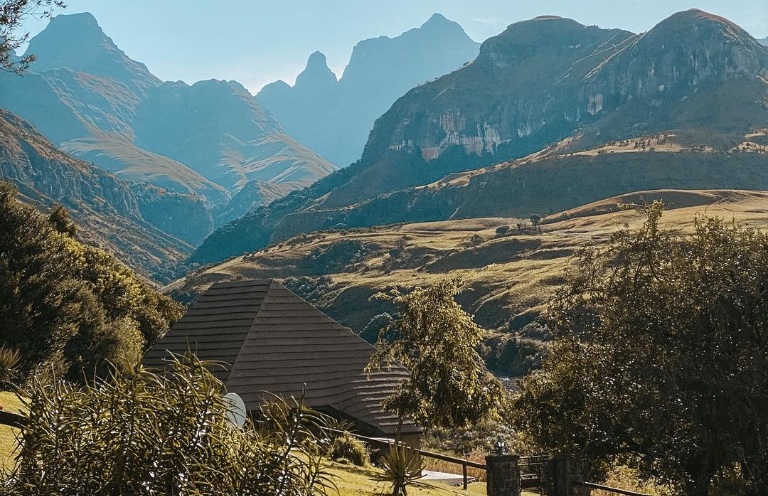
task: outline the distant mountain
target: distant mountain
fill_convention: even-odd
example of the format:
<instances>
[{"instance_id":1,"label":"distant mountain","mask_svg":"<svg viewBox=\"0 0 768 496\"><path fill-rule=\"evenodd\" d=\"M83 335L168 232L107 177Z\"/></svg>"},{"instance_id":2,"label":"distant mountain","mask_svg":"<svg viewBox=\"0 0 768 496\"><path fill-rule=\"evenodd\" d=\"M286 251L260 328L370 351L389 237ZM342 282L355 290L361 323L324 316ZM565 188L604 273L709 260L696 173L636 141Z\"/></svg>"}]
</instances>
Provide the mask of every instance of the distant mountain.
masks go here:
<instances>
[{"instance_id":1,"label":"distant mountain","mask_svg":"<svg viewBox=\"0 0 768 496\"><path fill-rule=\"evenodd\" d=\"M229 199L251 180L278 185L271 190L284 194L293 189L306 186L335 169L330 163L290 137L241 85L233 82L208 81L189 86L182 83L163 83L142 64L127 57L102 30L91 14L56 16L44 30L30 41L28 52L36 54L37 60L24 78L5 73L0 74L0 107L8 109L33 123L53 143L72 155L89 161L131 183L148 184L173 192L196 195L205 203L210 219L202 225L211 225L216 212L226 209L237 216L273 197L252 196L251 203L240 202L228 207ZM196 235L185 240L192 243L200 242ZM170 225L185 221L177 218ZM197 227L188 226L191 233Z\"/></svg>"},{"instance_id":2,"label":"distant mountain","mask_svg":"<svg viewBox=\"0 0 768 496\"><path fill-rule=\"evenodd\" d=\"M281 81L265 86L257 96L257 100L274 113L290 134L342 168L359 159L375 120L389 108L396 99L415 86L455 70L474 59L478 53L479 45L470 38L459 25L436 13L426 23L395 38L381 37L362 41L355 46L349 63L340 79L328 68L325 56L318 51L311 55L306 68L297 78L293 87Z\"/></svg>"},{"instance_id":3,"label":"distant mountain","mask_svg":"<svg viewBox=\"0 0 768 496\"><path fill-rule=\"evenodd\" d=\"M19 190L21 199L45 209L56 203L62 204L68 209L79 226L79 237L90 244L106 248L145 276L153 275L164 281L172 277L175 263L181 260L192 250L192 246L166 233L176 231L181 225L170 226L156 224L156 217L165 222L173 204L178 206L172 213L185 220L184 225L198 225L196 232L176 232L179 237L202 239L211 226L206 226L206 209L200 200L187 195L174 194L157 189L139 188L138 192L125 182L86 162L74 159L57 149L29 123L8 111L0 109L0 179L13 183Z\"/></svg>"},{"instance_id":4,"label":"distant mountain","mask_svg":"<svg viewBox=\"0 0 768 496\"><path fill-rule=\"evenodd\" d=\"M768 37L758 40L760 43L766 46L768 46Z\"/></svg>"},{"instance_id":5,"label":"distant mountain","mask_svg":"<svg viewBox=\"0 0 768 496\"><path fill-rule=\"evenodd\" d=\"M208 179L232 191L237 191L250 181L255 181L291 186L289 190L306 186L335 170L331 164L287 135L273 116L262 108L247 90L238 83L211 80L198 82L191 86L181 83L165 83L152 91L150 95L139 104L132 126L136 134L135 143L140 147L181 162Z\"/></svg>"},{"instance_id":6,"label":"distant mountain","mask_svg":"<svg viewBox=\"0 0 768 496\"><path fill-rule=\"evenodd\" d=\"M146 66L129 58L102 30L93 16L88 13L69 15L61 15L54 17L43 31L31 39L26 54L35 54L36 58L34 65L35 72L44 72L58 68L67 68L78 72L116 81L127 87L131 92L143 97L148 90L161 84L160 80L149 72Z\"/></svg>"},{"instance_id":7,"label":"distant mountain","mask_svg":"<svg viewBox=\"0 0 768 496\"><path fill-rule=\"evenodd\" d=\"M336 226L356 227L395 223L499 215L521 216L563 210L602 198L638 190L664 188L768 188L768 105L768 49L731 21L696 10L674 14L643 35L584 26L572 20L548 17L517 23L482 45L479 56L471 65L407 92L375 124L361 161L214 232L190 259L204 263L251 251L295 235ZM507 161L486 171L482 168Z\"/></svg>"}]
</instances>

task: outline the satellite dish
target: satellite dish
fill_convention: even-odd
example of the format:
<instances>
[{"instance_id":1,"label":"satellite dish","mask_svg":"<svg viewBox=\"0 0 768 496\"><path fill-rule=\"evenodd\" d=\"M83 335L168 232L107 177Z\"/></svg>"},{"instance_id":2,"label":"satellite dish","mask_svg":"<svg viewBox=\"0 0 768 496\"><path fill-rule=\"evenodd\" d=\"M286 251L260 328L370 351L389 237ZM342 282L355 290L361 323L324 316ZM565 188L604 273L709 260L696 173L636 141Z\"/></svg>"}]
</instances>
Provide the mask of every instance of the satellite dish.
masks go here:
<instances>
[{"instance_id":1,"label":"satellite dish","mask_svg":"<svg viewBox=\"0 0 768 496\"><path fill-rule=\"evenodd\" d=\"M227 393L224 397L225 401L230 405L226 414L228 420L236 427L243 427L246 421L247 416L245 404L241 397L235 393Z\"/></svg>"}]
</instances>

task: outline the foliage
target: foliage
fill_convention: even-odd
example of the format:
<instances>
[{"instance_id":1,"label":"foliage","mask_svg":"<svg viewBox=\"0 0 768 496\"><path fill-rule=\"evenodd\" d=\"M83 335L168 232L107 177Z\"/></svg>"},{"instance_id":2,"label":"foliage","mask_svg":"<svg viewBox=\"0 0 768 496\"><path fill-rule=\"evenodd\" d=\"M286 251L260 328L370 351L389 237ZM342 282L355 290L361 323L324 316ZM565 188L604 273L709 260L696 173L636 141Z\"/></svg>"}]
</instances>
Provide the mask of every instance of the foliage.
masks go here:
<instances>
[{"instance_id":1,"label":"foliage","mask_svg":"<svg viewBox=\"0 0 768 496\"><path fill-rule=\"evenodd\" d=\"M417 288L405 295L395 290L389 295L379 295L380 298L389 299L398 306L400 312L396 319L380 331L377 351L368 366L369 370L399 362L412 373L384 403L385 408L398 414L400 419L409 418L424 426L463 427L495 412L504 399L502 385L487 370L475 347L482 340L482 331L454 300L462 283L459 279L444 280L425 288ZM395 337L390 343L385 337L389 332Z\"/></svg>"},{"instance_id":2,"label":"foliage","mask_svg":"<svg viewBox=\"0 0 768 496\"><path fill-rule=\"evenodd\" d=\"M768 320L768 234L715 219L698 219L690 236L662 229L659 225L663 205L656 203L646 209L647 221L640 231L620 230L605 247L588 249L581 254L578 267L552 305L550 326L557 334L541 371L526 378L512 408L514 425L528 433L544 449L582 453L596 464L616 457L690 495L714 494L711 481L735 474L744 482L746 495L768 494Z\"/></svg>"},{"instance_id":3,"label":"foliage","mask_svg":"<svg viewBox=\"0 0 768 496\"><path fill-rule=\"evenodd\" d=\"M10 496L102 494L119 495L287 495L328 494L334 485L321 467L317 441L312 432L323 417L299 404L292 405L276 400L263 410L256 426L249 422L240 430L226 419L228 404L222 395L223 385L209 369L218 365L200 361L190 355L175 360L163 376L139 367L131 374L117 374L110 380L77 387L61 380L47 381L33 380L30 387L28 423L21 431L18 465L6 479L4 490Z\"/></svg>"},{"instance_id":4,"label":"foliage","mask_svg":"<svg viewBox=\"0 0 768 496\"><path fill-rule=\"evenodd\" d=\"M347 433L336 437L331 441L328 453L328 457L333 460L337 461L341 459L345 459L357 466L364 466L368 464L369 458L369 451L366 445L360 441Z\"/></svg>"},{"instance_id":5,"label":"foliage","mask_svg":"<svg viewBox=\"0 0 768 496\"><path fill-rule=\"evenodd\" d=\"M19 59L13 57L14 52L26 43L29 38L29 33L18 35L14 33L30 16L40 18L50 18L55 8L65 8L64 3L60 0L0 0L0 70L10 71L21 73L28 68L35 59L34 55L27 55Z\"/></svg>"},{"instance_id":6,"label":"foliage","mask_svg":"<svg viewBox=\"0 0 768 496\"><path fill-rule=\"evenodd\" d=\"M418 451L402 445L392 445L386 454L378 460L383 472L377 475L375 480L391 483L393 496L407 496L407 486L412 483L423 477L424 463Z\"/></svg>"},{"instance_id":7,"label":"foliage","mask_svg":"<svg viewBox=\"0 0 768 496\"><path fill-rule=\"evenodd\" d=\"M48 218L49 223L61 234L65 234L71 237L75 237L77 232L76 225L72 220L67 210L61 205L57 204L52 208Z\"/></svg>"},{"instance_id":8,"label":"foliage","mask_svg":"<svg viewBox=\"0 0 768 496\"><path fill-rule=\"evenodd\" d=\"M505 338L491 340L483 349L488 351L485 354L485 360L488 368L498 373L515 377L521 377L534 369L539 367L541 359L542 353L541 345L537 342L529 339L523 339L516 337L503 337Z\"/></svg>"},{"instance_id":9,"label":"foliage","mask_svg":"<svg viewBox=\"0 0 768 496\"><path fill-rule=\"evenodd\" d=\"M97 248L84 245L69 235L60 233L49 221L32 207L16 202L16 191L6 183L0 182L0 278L4 283L0 288L0 346L10 346L19 350L21 357L19 367L23 377L39 366L47 370L52 366L60 374L66 374L70 379L81 380L94 374L103 377L114 366L128 371L139 357L143 347L150 345L181 316L183 307L155 291L111 255ZM67 218L59 212L57 219Z\"/></svg>"},{"instance_id":10,"label":"foliage","mask_svg":"<svg viewBox=\"0 0 768 496\"><path fill-rule=\"evenodd\" d=\"M10 348L4 346L0 346L0 388L3 382L11 382L15 378L20 360L21 356L18 350Z\"/></svg>"}]
</instances>

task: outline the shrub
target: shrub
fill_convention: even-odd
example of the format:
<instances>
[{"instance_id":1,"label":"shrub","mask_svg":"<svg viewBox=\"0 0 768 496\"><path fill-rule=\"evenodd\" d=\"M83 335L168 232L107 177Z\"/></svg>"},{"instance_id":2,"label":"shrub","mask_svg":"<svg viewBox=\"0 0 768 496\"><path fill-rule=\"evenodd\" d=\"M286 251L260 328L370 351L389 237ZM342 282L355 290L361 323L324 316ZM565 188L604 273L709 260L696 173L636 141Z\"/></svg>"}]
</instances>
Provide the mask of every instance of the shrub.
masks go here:
<instances>
[{"instance_id":1,"label":"shrub","mask_svg":"<svg viewBox=\"0 0 768 496\"><path fill-rule=\"evenodd\" d=\"M382 482L390 483L392 487L392 496L406 495L407 491L406 487L419 479L423 477L424 463L422 458L419 453L412 449L402 446L399 447L391 446L387 454L379 460L382 469L382 473L377 475L375 479Z\"/></svg>"},{"instance_id":2,"label":"shrub","mask_svg":"<svg viewBox=\"0 0 768 496\"><path fill-rule=\"evenodd\" d=\"M217 364L202 362L191 356L175 359L168 373L158 375L140 367L128 375L116 373L111 381L98 380L86 386L75 386L62 380L44 381L34 378L30 382L27 423L20 431L19 462L0 487L0 493L11 496L103 494L142 495L229 495L262 496L279 494L287 496L326 495L334 485L323 471L318 441L312 433L322 426L324 417L304 407L300 401L290 404L277 399L262 408L257 426L249 422L242 428L234 427L227 418L229 404L222 395L223 385L209 369Z\"/></svg>"},{"instance_id":3,"label":"shrub","mask_svg":"<svg viewBox=\"0 0 768 496\"><path fill-rule=\"evenodd\" d=\"M0 383L5 382L13 381L18 371L17 369L21 356L19 350L4 347L0 347Z\"/></svg>"},{"instance_id":4,"label":"shrub","mask_svg":"<svg viewBox=\"0 0 768 496\"><path fill-rule=\"evenodd\" d=\"M368 464L369 458L369 451L367 446L362 442L348 434L344 434L334 439L331 443L328 456L333 460L337 461L344 459L357 466L364 466Z\"/></svg>"},{"instance_id":5,"label":"shrub","mask_svg":"<svg viewBox=\"0 0 768 496\"><path fill-rule=\"evenodd\" d=\"M505 234L510 231L510 226L506 225L505 225L497 228L495 231L497 235L501 236Z\"/></svg>"}]
</instances>

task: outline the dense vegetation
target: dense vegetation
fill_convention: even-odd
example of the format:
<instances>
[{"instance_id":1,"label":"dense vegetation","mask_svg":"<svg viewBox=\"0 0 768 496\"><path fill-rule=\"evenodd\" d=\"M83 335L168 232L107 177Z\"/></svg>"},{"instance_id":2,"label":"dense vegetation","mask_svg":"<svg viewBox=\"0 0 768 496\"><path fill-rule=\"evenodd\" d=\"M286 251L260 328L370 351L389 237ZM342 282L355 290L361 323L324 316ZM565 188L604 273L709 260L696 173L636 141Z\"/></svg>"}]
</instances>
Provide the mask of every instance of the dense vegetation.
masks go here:
<instances>
[{"instance_id":1,"label":"dense vegetation","mask_svg":"<svg viewBox=\"0 0 768 496\"><path fill-rule=\"evenodd\" d=\"M24 377L37 368L64 374L71 380L81 381L86 377L105 376L111 368L128 370L138 361L145 347L153 343L182 315L182 306L159 294L111 255L100 249L82 244L76 240L74 226L63 208L57 207L48 219L31 207L17 202L15 189L5 183L0 183L0 279L4 283L0 287L0 346L16 349L21 353L19 368Z\"/></svg>"},{"instance_id":2,"label":"dense vegetation","mask_svg":"<svg viewBox=\"0 0 768 496\"><path fill-rule=\"evenodd\" d=\"M597 466L614 458L637 467L645 475L658 477L685 495L732 494L756 495L768 493L768 255L768 233L709 218L696 220L692 236L660 228L661 204L655 204L647 209L648 220L640 231L620 230L607 244L582 252L578 267L552 304L550 325L557 336L540 372L528 376L522 383L521 395L514 400L515 424L546 450L579 453Z\"/></svg>"},{"instance_id":3,"label":"dense vegetation","mask_svg":"<svg viewBox=\"0 0 768 496\"><path fill-rule=\"evenodd\" d=\"M201 362L191 356L175 359L171 369L161 376L139 367L127 375L118 373L109 380L79 387L61 380L31 381L28 422L21 432L18 465L0 486L0 492L10 495L217 495L298 496L327 494L333 486L320 464L322 447L312 431L323 424L324 417L303 407L299 401L294 406L277 400L262 407L257 426L249 422L242 428L235 427L227 418L229 404L222 395L223 385L210 370L215 364Z\"/></svg>"}]
</instances>

